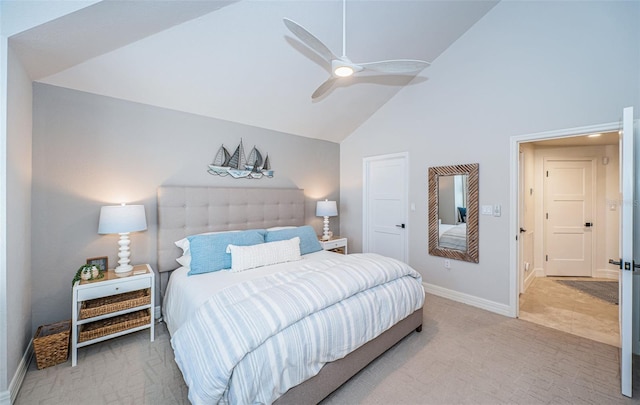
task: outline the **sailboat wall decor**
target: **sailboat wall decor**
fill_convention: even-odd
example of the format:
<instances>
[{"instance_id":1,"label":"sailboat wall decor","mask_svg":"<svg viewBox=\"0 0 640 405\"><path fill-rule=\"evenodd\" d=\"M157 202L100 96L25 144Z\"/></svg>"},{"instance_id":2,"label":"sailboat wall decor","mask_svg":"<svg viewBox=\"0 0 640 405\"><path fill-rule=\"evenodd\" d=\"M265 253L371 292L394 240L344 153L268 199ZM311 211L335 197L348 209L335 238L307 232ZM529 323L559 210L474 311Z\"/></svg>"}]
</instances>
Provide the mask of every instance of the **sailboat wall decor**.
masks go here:
<instances>
[{"instance_id":1,"label":"sailboat wall decor","mask_svg":"<svg viewBox=\"0 0 640 405\"><path fill-rule=\"evenodd\" d=\"M271 168L268 155L265 155L264 160L260 151L254 146L250 152L248 160L245 156L242 140L232 155L223 144L217 152L212 162L209 166L208 172L213 175L224 176L230 175L234 178L245 178L256 179L264 177L273 178L274 172Z\"/></svg>"}]
</instances>

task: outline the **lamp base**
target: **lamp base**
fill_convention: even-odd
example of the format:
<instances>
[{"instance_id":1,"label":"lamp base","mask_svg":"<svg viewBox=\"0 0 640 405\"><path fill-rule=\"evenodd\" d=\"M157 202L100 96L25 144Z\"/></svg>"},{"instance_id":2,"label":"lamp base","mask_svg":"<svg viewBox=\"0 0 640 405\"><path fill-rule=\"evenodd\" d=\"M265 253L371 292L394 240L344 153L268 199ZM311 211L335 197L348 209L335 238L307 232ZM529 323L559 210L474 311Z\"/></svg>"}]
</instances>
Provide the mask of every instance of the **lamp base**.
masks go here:
<instances>
[{"instance_id":1,"label":"lamp base","mask_svg":"<svg viewBox=\"0 0 640 405\"><path fill-rule=\"evenodd\" d=\"M331 237L329 233L329 216L324 216L323 227L323 232L322 239L323 241L327 241L330 240Z\"/></svg>"},{"instance_id":2,"label":"lamp base","mask_svg":"<svg viewBox=\"0 0 640 405\"><path fill-rule=\"evenodd\" d=\"M115 268L114 271L116 273L127 273L132 271L134 267L128 264L126 265L121 265Z\"/></svg>"},{"instance_id":3,"label":"lamp base","mask_svg":"<svg viewBox=\"0 0 640 405\"><path fill-rule=\"evenodd\" d=\"M119 258L119 265L113 270L117 273L126 273L132 271L133 267L129 264L130 262L130 251L129 247L130 243L129 234L128 232L126 233L120 233L120 238L118 242L119 246L119 250L118 254Z\"/></svg>"}]
</instances>

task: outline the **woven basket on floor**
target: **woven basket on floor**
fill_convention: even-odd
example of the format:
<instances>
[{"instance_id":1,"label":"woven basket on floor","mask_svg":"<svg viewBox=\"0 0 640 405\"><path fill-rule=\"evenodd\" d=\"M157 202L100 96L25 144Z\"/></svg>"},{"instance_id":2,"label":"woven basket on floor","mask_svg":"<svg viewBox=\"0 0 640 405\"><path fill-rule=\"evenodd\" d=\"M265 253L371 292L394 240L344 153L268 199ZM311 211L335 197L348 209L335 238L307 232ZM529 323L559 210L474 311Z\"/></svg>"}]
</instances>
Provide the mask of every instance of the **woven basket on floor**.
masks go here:
<instances>
[{"instance_id":1,"label":"woven basket on floor","mask_svg":"<svg viewBox=\"0 0 640 405\"><path fill-rule=\"evenodd\" d=\"M41 369L59 364L65 362L68 356L70 338L71 320L60 322L39 327L36 332L33 343L38 369Z\"/></svg>"},{"instance_id":2,"label":"woven basket on floor","mask_svg":"<svg viewBox=\"0 0 640 405\"><path fill-rule=\"evenodd\" d=\"M151 303L150 289L144 289L116 295L104 297L82 302L79 319L86 319L127 309L149 304Z\"/></svg>"},{"instance_id":3,"label":"woven basket on floor","mask_svg":"<svg viewBox=\"0 0 640 405\"><path fill-rule=\"evenodd\" d=\"M144 309L138 311L85 324L81 326L78 341L83 342L137 327L150 324L150 320L151 318L149 309Z\"/></svg>"}]
</instances>

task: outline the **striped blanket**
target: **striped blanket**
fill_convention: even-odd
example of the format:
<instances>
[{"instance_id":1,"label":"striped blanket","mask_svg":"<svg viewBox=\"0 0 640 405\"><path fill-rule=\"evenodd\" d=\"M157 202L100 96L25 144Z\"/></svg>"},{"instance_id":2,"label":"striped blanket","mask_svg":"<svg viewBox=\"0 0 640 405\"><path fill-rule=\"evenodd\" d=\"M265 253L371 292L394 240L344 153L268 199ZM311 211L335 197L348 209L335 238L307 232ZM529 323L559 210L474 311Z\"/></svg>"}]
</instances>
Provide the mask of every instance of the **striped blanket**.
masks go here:
<instances>
[{"instance_id":1,"label":"striped blanket","mask_svg":"<svg viewBox=\"0 0 640 405\"><path fill-rule=\"evenodd\" d=\"M177 363L189 388L189 399L194 404L230 403L234 404L271 403L290 388L317 374L325 363L339 359L374 338L422 306L424 302L424 292L419 274L404 263L374 254L363 254L305 263L296 271L279 273L229 287L215 294L184 324L174 334L171 340Z\"/></svg>"},{"instance_id":2,"label":"striped blanket","mask_svg":"<svg viewBox=\"0 0 640 405\"><path fill-rule=\"evenodd\" d=\"M468 250L467 249L467 229L466 222L458 225L454 226L440 235L438 246L442 248L446 248L464 251Z\"/></svg>"}]
</instances>

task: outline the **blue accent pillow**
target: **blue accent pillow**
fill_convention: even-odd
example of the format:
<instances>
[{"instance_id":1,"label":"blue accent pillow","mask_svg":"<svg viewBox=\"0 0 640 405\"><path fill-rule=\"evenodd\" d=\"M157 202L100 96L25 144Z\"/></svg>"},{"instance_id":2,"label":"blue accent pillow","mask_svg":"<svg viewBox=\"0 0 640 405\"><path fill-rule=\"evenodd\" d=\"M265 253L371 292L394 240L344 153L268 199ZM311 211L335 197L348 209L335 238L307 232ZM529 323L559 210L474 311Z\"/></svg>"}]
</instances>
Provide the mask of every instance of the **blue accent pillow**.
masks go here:
<instances>
[{"instance_id":1,"label":"blue accent pillow","mask_svg":"<svg viewBox=\"0 0 640 405\"><path fill-rule=\"evenodd\" d=\"M465 207L457 207L459 214L460 218L459 218L461 222L466 222L467 210L467 208Z\"/></svg>"},{"instance_id":2,"label":"blue accent pillow","mask_svg":"<svg viewBox=\"0 0 640 405\"><path fill-rule=\"evenodd\" d=\"M252 230L198 235L188 236L191 255L191 259L189 275L208 273L231 268L231 253L226 253L227 245L232 244L238 246L247 246L264 243L265 230Z\"/></svg>"},{"instance_id":3,"label":"blue accent pillow","mask_svg":"<svg viewBox=\"0 0 640 405\"><path fill-rule=\"evenodd\" d=\"M300 226L302 227L289 228L273 231L267 231L265 237L265 242L270 242L288 240L296 237L300 237L300 251L301 255L316 252L322 250L322 247L319 242L314 229L310 226Z\"/></svg>"}]
</instances>

